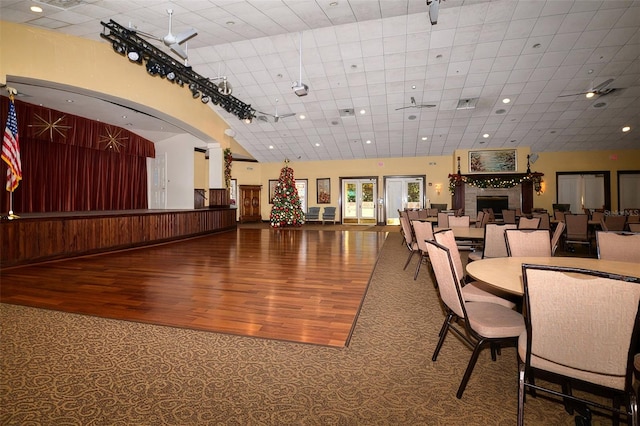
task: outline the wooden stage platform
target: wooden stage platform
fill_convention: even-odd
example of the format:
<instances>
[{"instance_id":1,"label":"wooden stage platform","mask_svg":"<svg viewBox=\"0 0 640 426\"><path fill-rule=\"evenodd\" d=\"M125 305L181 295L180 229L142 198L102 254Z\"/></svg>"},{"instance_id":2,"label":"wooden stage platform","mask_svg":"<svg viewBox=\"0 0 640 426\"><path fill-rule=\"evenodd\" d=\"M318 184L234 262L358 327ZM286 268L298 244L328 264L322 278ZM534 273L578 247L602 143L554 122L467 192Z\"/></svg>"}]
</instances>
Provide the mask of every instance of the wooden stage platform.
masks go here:
<instances>
[{"instance_id":1,"label":"wooden stage platform","mask_svg":"<svg viewBox=\"0 0 640 426\"><path fill-rule=\"evenodd\" d=\"M0 223L0 268L15 266L149 245L223 231L236 228L236 210L228 208L209 208L192 210L134 210L110 211L67 212L22 214L16 219L1 218Z\"/></svg>"}]
</instances>

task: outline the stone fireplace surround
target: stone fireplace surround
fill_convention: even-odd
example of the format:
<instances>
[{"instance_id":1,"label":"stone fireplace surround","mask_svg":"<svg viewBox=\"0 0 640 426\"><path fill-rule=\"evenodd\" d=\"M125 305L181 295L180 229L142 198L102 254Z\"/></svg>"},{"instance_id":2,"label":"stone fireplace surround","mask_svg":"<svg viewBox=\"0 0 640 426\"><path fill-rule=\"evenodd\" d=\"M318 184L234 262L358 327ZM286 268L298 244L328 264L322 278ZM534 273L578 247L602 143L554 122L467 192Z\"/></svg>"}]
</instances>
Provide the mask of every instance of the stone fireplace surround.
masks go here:
<instances>
[{"instance_id":1,"label":"stone fireplace surround","mask_svg":"<svg viewBox=\"0 0 640 426\"><path fill-rule=\"evenodd\" d=\"M521 185L516 185L511 188L480 188L466 184L465 185L465 189L464 214L470 216L470 220L475 220L477 216L477 204L476 200L478 196L508 196L508 203L509 209L514 209L521 208L522 202L521 198L522 196Z\"/></svg>"}]
</instances>

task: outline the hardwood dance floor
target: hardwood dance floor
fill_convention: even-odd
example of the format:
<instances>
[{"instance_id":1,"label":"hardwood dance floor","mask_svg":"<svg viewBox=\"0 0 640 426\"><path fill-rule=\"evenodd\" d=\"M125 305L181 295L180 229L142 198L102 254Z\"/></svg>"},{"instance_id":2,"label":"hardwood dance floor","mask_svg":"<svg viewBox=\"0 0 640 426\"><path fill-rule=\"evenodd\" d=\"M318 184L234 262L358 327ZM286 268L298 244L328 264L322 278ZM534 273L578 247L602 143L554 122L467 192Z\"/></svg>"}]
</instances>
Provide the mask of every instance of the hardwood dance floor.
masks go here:
<instances>
[{"instance_id":1,"label":"hardwood dance floor","mask_svg":"<svg viewBox=\"0 0 640 426\"><path fill-rule=\"evenodd\" d=\"M244 229L237 230L158 246L1 270L0 302L132 321L258 337L341 347L347 345L376 260L387 234L380 232Z\"/></svg>"}]
</instances>

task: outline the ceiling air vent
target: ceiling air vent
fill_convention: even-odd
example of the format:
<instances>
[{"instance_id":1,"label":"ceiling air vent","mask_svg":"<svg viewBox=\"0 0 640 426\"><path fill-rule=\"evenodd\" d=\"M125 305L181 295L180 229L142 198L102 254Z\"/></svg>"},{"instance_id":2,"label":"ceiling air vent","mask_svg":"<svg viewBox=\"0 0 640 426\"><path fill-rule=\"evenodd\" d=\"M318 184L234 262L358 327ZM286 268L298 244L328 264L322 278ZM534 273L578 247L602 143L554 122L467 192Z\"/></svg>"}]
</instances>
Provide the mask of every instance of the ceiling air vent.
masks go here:
<instances>
[{"instance_id":1,"label":"ceiling air vent","mask_svg":"<svg viewBox=\"0 0 640 426\"><path fill-rule=\"evenodd\" d=\"M83 0L33 0L34 2L54 7L63 10L68 10L82 4L86 2Z\"/></svg>"},{"instance_id":2,"label":"ceiling air vent","mask_svg":"<svg viewBox=\"0 0 640 426\"><path fill-rule=\"evenodd\" d=\"M354 117L355 115L354 109L350 108L345 108L347 109L339 109L339 113L340 117L344 118L347 117Z\"/></svg>"},{"instance_id":3,"label":"ceiling air vent","mask_svg":"<svg viewBox=\"0 0 640 426\"><path fill-rule=\"evenodd\" d=\"M475 109L478 99L479 98L468 98L466 99L460 99L458 102L456 109L459 110L471 109Z\"/></svg>"}]
</instances>

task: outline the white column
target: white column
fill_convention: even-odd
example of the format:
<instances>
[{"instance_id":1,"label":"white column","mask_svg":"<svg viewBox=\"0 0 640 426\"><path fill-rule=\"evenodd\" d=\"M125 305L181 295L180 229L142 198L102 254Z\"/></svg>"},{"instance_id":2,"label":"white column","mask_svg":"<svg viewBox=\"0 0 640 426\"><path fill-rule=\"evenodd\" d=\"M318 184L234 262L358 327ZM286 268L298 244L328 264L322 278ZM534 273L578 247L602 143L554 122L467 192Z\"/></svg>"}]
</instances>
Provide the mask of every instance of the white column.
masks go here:
<instances>
[{"instance_id":1,"label":"white column","mask_svg":"<svg viewBox=\"0 0 640 426\"><path fill-rule=\"evenodd\" d=\"M208 143L207 145L209 161L208 160L209 170L209 188L225 188L224 177L224 164L223 151L219 143Z\"/></svg>"}]
</instances>

